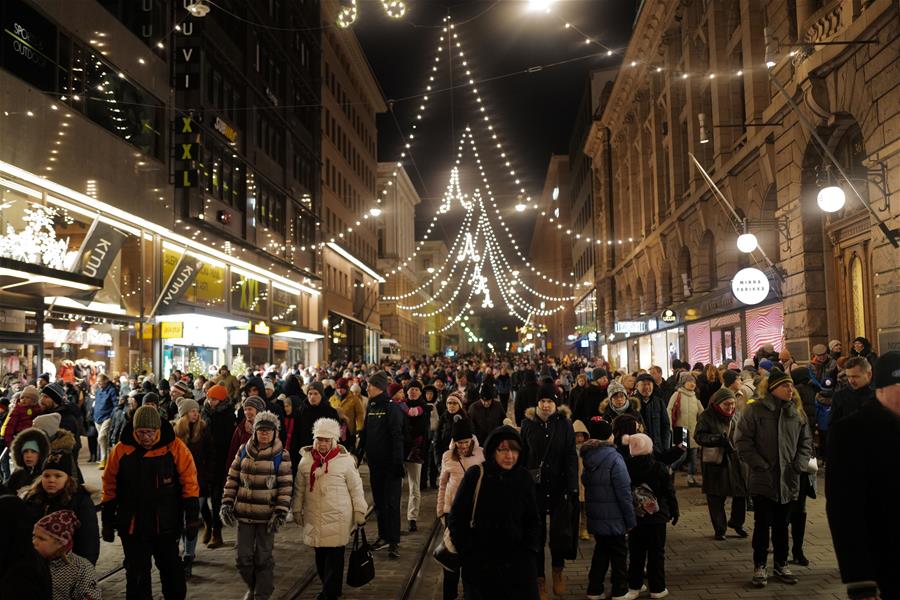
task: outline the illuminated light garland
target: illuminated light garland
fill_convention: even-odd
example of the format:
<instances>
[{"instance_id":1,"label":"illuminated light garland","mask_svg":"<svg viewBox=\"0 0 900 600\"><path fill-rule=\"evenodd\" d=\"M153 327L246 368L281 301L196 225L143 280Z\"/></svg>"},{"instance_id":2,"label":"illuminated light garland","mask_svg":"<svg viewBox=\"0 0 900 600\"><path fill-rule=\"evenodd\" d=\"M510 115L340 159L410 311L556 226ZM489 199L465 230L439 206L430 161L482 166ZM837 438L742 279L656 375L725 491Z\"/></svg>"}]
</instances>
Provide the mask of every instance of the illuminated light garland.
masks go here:
<instances>
[{"instance_id":1,"label":"illuminated light garland","mask_svg":"<svg viewBox=\"0 0 900 600\"><path fill-rule=\"evenodd\" d=\"M344 0L344 4L341 8L336 19L337 26L344 29L351 27L357 20L359 15L358 0ZM399 19L405 16L407 9L405 0L382 0L381 4L387 16L393 19Z\"/></svg>"}]
</instances>

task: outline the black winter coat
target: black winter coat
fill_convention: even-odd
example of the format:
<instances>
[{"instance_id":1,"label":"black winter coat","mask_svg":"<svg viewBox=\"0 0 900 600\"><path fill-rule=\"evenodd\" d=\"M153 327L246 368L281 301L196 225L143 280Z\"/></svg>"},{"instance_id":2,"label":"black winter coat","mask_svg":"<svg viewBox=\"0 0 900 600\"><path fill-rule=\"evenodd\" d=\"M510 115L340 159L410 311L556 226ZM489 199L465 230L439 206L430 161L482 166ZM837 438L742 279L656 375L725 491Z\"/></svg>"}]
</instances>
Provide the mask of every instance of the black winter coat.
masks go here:
<instances>
[{"instance_id":1,"label":"black winter coat","mask_svg":"<svg viewBox=\"0 0 900 600\"><path fill-rule=\"evenodd\" d=\"M385 392L375 397L369 399L364 427L360 434L360 446L367 457L369 465L377 468L392 469L398 473L402 472L404 459L404 415L401 408L398 404L391 402Z\"/></svg>"},{"instance_id":2,"label":"black winter coat","mask_svg":"<svg viewBox=\"0 0 900 600\"><path fill-rule=\"evenodd\" d=\"M546 422L537 417L535 409L528 409L520 433L523 444L523 452L527 455L524 464L531 473L540 472L539 481L536 486L539 508L545 513L562 503L564 494L577 499L579 490L578 479L578 460L575 445L575 438L572 424L563 411L559 410L551 415Z\"/></svg>"},{"instance_id":3,"label":"black winter coat","mask_svg":"<svg viewBox=\"0 0 900 600\"><path fill-rule=\"evenodd\" d=\"M204 425L199 435L195 433L187 438L181 437L182 441L186 444L192 455L197 473L197 479L200 491L199 497L210 497L211 488L216 482L216 476L219 472L214 470L216 462L214 441L209 426L198 421L197 425ZM177 431L179 425L177 421L175 426Z\"/></svg>"},{"instance_id":4,"label":"black winter coat","mask_svg":"<svg viewBox=\"0 0 900 600\"><path fill-rule=\"evenodd\" d=\"M229 455L229 450L233 433L235 429L236 419L234 406L229 399L221 402L213 409L209 402L205 403L201 412L201 418L206 422L208 431L212 440L212 472L211 485L219 490L223 489L228 469L235 457Z\"/></svg>"},{"instance_id":5,"label":"black winter coat","mask_svg":"<svg viewBox=\"0 0 900 600\"><path fill-rule=\"evenodd\" d=\"M340 420L337 410L330 405L327 400L323 399L318 405L314 406L310 405L308 401L303 404L299 414L295 413L295 429L292 440L292 448L288 449L292 460L293 464L299 464L300 449L313 444L313 436L312 432L315 421L321 418L329 418L339 422Z\"/></svg>"},{"instance_id":6,"label":"black winter coat","mask_svg":"<svg viewBox=\"0 0 900 600\"><path fill-rule=\"evenodd\" d=\"M48 563L34 549L32 543L33 522L30 517L29 511L24 502L14 495L0 496L0 515L3 515L3 542L0 546L0 600L51 600L53 596L52 581Z\"/></svg>"},{"instance_id":7,"label":"black winter coat","mask_svg":"<svg viewBox=\"0 0 900 600\"><path fill-rule=\"evenodd\" d=\"M601 415L600 405L607 397L607 390L591 383L583 395L578 403L573 405L573 419L580 420L586 425L590 421L592 417Z\"/></svg>"},{"instance_id":8,"label":"black winter coat","mask_svg":"<svg viewBox=\"0 0 900 600\"><path fill-rule=\"evenodd\" d=\"M77 456L77 449L81 448L80 437L83 432L83 414L80 408L76 405L65 401L63 404L57 406L51 410L41 413L45 415L56 413L60 414L60 423L59 427L70 432L75 436L76 443L75 447Z\"/></svg>"},{"instance_id":9,"label":"black winter coat","mask_svg":"<svg viewBox=\"0 0 900 600\"><path fill-rule=\"evenodd\" d=\"M47 498L43 491L25 498L32 527L41 518L48 514L62 510L70 510L74 512L81 524L75 531L73 539L73 552L96 564L100 551L100 536L96 510L90 495L83 487L79 487L75 494L66 502L61 499L63 494L59 493L52 497Z\"/></svg>"},{"instance_id":10,"label":"black winter coat","mask_svg":"<svg viewBox=\"0 0 900 600\"><path fill-rule=\"evenodd\" d=\"M626 460L632 488L645 484L650 487L657 499L659 511L651 515L637 517L638 527L642 524L663 524L679 515L679 510L675 490L667 467L654 459L651 454L637 457L631 457Z\"/></svg>"},{"instance_id":11,"label":"black winter coat","mask_svg":"<svg viewBox=\"0 0 900 600\"><path fill-rule=\"evenodd\" d=\"M826 510L842 580L846 583L876 580L884 600L900 599L900 544L900 514L896 508L900 494L900 417L876 401L865 406L853 415L834 423L828 434L829 451L828 472L825 480Z\"/></svg>"},{"instance_id":12,"label":"black winter coat","mask_svg":"<svg viewBox=\"0 0 900 600\"><path fill-rule=\"evenodd\" d=\"M581 405L589 389L589 386L580 386L576 385L571 388L569 395L568 402L573 411L573 419L577 420L579 418L576 409L576 407ZM586 421L584 425L587 425Z\"/></svg>"},{"instance_id":13,"label":"black winter coat","mask_svg":"<svg viewBox=\"0 0 900 600\"><path fill-rule=\"evenodd\" d=\"M502 469L495 461L495 450L503 440L515 440L521 443L518 435L512 427L501 427L489 437L485 445L483 471L478 466L472 467L465 473L446 521L453 542L459 553L466 596L474 600L537 600L536 569L536 554L540 546L540 520L532 477L524 466L528 453L523 450L516 465L510 470ZM481 482L476 505L475 492L480 476ZM474 506L474 528L470 526Z\"/></svg>"},{"instance_id":14,"label":"black winter coat","mask_svg":"<svg viewBox=\"0 0 900 600\"><path fill-rule=\"evenodd\" d=\"M651 393L648 400L637 394L633 398L639 401L641 418L644 424L645 432L653 442L655 458L662 460L662 457L672 448L672 427L666 404L660 397Z\"/></svg>"},{"instance_id":15,"label":"black winter coat","mask_svg":"<svg viewBox=\"0 0 900 600\"><path fill-rule=\"evenodd\" d=\"M749 495L747 483L750 471L739 459L733 443L734 426L729 425L737 418L721 415L711 405L699 415L694 436L696 443L702 447L722 448L724 452L721 464L702 462L702 490L705 495L740 497L745 497Z\"/></svg>"},{"instance_id":16,"label":"black winter coat","mask_svg":"<svg viewBox=\"0 0 900 600\"><path fill-rule=\"evenodd\" d=\"M521 426L524 420L527 409L536 407L540 390L533 372L528 370L525 374L526 381L516 395L515 402L514 412L517 425Z\"/></svg>"},{"instance_id":17,"label":"black winter coat","mask_svg":"<svg viewBox=\"0 0 900 600\"><path fill-rule=\"evenodd\" d=\"M857 412L862 406L875 401L875 395L873 390L868 385L856 390L848 385L836 391L833 396L832 401L832 409L830 415L830 425Z\"/></svg>"},{"instance_id":18,"label":"black winter coat","mask_svg":"<svg viewBox=\"0 0 900 600\"><path fill-rule=\"evenodd\" d=\"M498 427L502 426L506 415L504 411L501 403L497 400L492 401L489 407L485 407L480 400L469 406L468 413L472 423L473 430L479 442L484 443L491 432Z\"/></svg>"}]
</instances>

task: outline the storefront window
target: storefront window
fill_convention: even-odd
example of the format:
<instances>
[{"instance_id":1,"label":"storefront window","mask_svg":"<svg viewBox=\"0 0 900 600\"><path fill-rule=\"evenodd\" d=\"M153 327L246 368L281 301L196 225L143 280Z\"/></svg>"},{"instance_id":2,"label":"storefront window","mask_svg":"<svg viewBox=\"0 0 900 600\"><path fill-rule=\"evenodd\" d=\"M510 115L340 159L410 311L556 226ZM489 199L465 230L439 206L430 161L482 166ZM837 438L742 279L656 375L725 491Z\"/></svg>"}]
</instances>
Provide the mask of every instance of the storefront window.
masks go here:
<instances>
[{"instance_id":1,"label":"storefront window","mask_svg":"<svg viewBox=\"0 0 900 600\"><path fill-rule=\"evenodd\" d=\"M288 292L277 287L273 287L272 298L273 305L272 316L271 320L297 326L299 325L299 315L298 296L292 292Z\"/></svg>"},{"instance_id":2,"label":"storefront window","mask_svg":"<svg viewBox=\"0 0 900 600\"><path fill-rule=\"evenodd\" d=\"M268 313L268 284L260 280L245 276L232 270L231 277L231 306L234 311L266 317Z\"/></svg>"}]
</instances>

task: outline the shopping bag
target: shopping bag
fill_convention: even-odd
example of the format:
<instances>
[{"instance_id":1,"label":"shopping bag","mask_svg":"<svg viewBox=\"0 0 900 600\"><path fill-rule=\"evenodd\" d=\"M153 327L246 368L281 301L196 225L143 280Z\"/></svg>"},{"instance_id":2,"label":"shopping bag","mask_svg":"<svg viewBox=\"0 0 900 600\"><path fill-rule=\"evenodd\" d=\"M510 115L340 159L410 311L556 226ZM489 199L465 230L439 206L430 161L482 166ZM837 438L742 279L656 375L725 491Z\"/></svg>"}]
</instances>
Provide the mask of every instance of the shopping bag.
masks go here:
<instances>
[{"instance_id":1,"label":"shopping bag","mask_svg":"<svg viewBox=\"0 0 900 600\"><path fill-rule=\"evenodd\" d=\"M449 534L449 529L445 528L442 540L434 550L432 554L434 559L440 564L443 569L452 572L458 572L460 568L460 560Z\"/></svg>"},{"instance_id":2,"label":"shopping bag","mask_svg":"<svg viewBox=\"0 0 900 600\"><path fill-rule=\"evenodd\" d=\"M374 579L375 575L375 571L372 552L367 542L365 532L363 527L358 527L355 532L351 551L348 562L348 568L346 582L348 586L355 587L360 587L365 585Z\"/></svg>"}]
</instances>

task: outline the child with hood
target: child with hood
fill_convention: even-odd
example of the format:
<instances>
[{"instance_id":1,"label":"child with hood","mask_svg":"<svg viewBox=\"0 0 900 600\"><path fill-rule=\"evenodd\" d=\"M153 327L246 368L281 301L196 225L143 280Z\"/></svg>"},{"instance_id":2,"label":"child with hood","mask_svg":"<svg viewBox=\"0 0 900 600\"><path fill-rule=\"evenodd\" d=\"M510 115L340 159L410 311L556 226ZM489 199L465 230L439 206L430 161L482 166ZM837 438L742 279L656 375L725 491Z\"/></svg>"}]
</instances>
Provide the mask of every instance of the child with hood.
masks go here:
<instances>
[{"instance_id":1,"label":"child with hood","mask_svg":"<svg viewBox=\"0 0 900 600\"><path fill-rule=\"evenodd\" d=\"M7 446L10 448L14 439L21 431L32 427L34 418L42 413L43 411L39 404L40 395L36 387L28 385L19 394L18 399L3 424L3 436Z\"/></svg>"},{"instance_id":2,"label":"child with hood","mask_svg":"<svg viewBox=\"0 0 900 600\"><path fill-rule=\"evenodd\" d=\"M36 478L40 476L44 462L50 453L50 443L45 433L40 429L33 427L21 431L13 441L11 452L18 468L12 473L6 484L6 488L10 493L17 494L21 488L30 486Z\"/></svg>"},{"instance_id":3,"label":"child with hood","mask_svg":"<svg viewBox=\"0 0 900 600\"><path fill-rule=\"evenodd\" d=\"M80 526L77 516L70 510L60 510L46 515L34 525L32 542L35 549L49 564L52 583L54 600L99 600L101 597L93 564L84 558L72 552L75 529Z\"/></svg>"}]
</instances>

